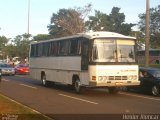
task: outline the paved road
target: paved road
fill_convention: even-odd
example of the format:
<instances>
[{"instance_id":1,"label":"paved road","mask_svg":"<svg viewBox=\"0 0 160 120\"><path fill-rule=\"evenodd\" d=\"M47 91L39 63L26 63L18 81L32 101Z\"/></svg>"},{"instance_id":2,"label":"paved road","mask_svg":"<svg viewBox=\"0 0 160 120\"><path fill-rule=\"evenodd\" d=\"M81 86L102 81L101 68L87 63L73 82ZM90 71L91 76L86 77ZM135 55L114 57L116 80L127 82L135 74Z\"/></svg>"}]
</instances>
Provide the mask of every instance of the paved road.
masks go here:
<instances>
[{"instance_id":1,"label":"paved road","mask_svg":"<svg viewBox=\"0 0 160 120\"><path fill-rule=\"evenodd\" d=\"M83 120L95 119L101 120L112 117L116 117L120 119L124 119L128 120L130 119L126 117L134 117L133 114L138 114L138 118L143 117L140 115L149 115L147 114L153 115L150 117L156 117L160 120L160 97L154 97L150 95L146 95L137 93L133 93L121 92L115 95L110 94L104 89L93 90L87 89L81 94L76 94L73 89L69 88L68 86L60 85L56 84L49 87L44 87L41 85L41 81L31 79L27 76L6 76L5 78L4 76L0 85L0 93L13 99L33 109L51 117L57 120L63 120L65 117L65 120L72 120L78 119ZM130 116L124 116L126 115L132 115Z\"/></svg>"}]
</instances>

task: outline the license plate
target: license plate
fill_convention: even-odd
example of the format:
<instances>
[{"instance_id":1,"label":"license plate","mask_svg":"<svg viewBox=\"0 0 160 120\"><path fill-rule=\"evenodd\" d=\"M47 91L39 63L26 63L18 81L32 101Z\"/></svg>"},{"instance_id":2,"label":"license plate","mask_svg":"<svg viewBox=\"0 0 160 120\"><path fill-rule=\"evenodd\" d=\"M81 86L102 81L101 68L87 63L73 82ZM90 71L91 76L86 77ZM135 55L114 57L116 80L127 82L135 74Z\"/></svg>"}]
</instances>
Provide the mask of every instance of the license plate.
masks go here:
<instances>
[{"instance_id":1,"label":"license plate","mask_svg":"<svg viewBox=\"0 0 160 120\"><path fill-rule=\"evenodd\" d=\"M116 82L115 85L118 86L123 86L123 82Z\"/></svg>"}]
</instances>

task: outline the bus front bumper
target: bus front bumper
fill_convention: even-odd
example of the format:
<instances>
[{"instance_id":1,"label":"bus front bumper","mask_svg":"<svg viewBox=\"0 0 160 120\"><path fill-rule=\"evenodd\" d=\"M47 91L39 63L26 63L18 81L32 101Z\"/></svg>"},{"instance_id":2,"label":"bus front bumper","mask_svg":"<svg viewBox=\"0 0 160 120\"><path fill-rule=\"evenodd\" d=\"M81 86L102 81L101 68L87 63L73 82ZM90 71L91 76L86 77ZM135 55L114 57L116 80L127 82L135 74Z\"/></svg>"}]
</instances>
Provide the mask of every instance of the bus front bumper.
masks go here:
<instances>
[{"instance_id":1,"label":"bus front bumper","mask_svg":"<svg viewBox=\"0 0 160 120\"><path fill-rule=\"evenodd\" d=\"M107 87L116 86L114 87L119 86L135 86L140 85L140 81L116 81L102 82L90 81L89 84L90 87Z\"/></svg>"}]
</instances>

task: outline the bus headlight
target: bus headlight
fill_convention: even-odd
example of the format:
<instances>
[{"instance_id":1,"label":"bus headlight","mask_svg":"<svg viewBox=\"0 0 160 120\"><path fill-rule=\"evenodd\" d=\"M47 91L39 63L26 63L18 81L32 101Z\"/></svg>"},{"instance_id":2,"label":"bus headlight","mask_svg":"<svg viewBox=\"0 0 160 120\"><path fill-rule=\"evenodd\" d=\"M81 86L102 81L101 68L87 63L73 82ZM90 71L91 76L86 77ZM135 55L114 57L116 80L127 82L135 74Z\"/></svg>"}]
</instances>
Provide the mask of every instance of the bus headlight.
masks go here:
<instances>
[{"instance_id":1,"label":"bus headlight","mask_svg":"<svg viewBox=\"0 0 160 120\"><path fill-rule=\"evenodd\" d=\"M103 79L102 75L101 77L100 75L98 78L98 81L102 81Z\"/></svg>"},{"instance_id":2,"label":"bus headlight","mask_svg":"<svg viewBox=\"0 0 160 120\"><path fill-rule=\"evenodd\" d=\"M99 79L97 80L102 82L107 80L107 76L100 76L97 78Z\"/></svg>"},{"instance_id":3,"label":"bus headlight","mask_svg":"<svg viewBox=\"0 0 160 120\"><path fill-rule=\"evenodd\" d=\"M137 79L137 75L130 75L129 77L128 75L128 80L136 80Z\"/></svg>"},{"instance_id":4,"label":"bus headlight","mask_svg":"<svg viewBox=\"0 0 160 120\"><path fill-rule=\"evenodd\" d=\"M103 79L103 81L106 81L107 80L107 76L104 76Z\"/></svg>"},{"instance_id":5,"label":"bus headlight","mask_svg":"<svg viewBox=\"0 0 160 120\"><path fill-rule=\"evenodd\" d=\"M137 80L137 75L133 75L133 80Z\"/></svg>"}]
</instances>

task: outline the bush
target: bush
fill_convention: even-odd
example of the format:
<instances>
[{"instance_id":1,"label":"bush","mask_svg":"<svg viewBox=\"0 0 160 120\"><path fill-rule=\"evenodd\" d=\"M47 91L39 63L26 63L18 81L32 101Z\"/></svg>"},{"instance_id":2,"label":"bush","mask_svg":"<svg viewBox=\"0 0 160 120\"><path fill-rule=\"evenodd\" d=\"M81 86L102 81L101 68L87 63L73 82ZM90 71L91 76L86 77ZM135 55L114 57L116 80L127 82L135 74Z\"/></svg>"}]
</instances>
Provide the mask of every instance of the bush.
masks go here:
<instances>
[{"instance_id":1,"label":"bush","mask_svg":"<svg viewBox=\"0 0 160 120\"><path fill-rule=\"evenodd\" d=\"M150 64L149 67L158 68L160 69L160 64ZM139 64L140 67L144 67L146 65L142 64Z\"/></svg>"}]
</instances>

